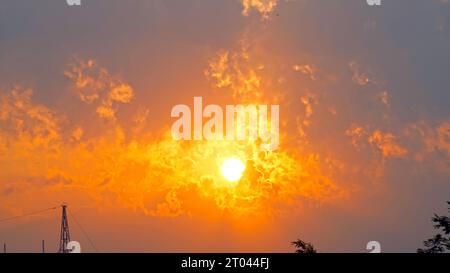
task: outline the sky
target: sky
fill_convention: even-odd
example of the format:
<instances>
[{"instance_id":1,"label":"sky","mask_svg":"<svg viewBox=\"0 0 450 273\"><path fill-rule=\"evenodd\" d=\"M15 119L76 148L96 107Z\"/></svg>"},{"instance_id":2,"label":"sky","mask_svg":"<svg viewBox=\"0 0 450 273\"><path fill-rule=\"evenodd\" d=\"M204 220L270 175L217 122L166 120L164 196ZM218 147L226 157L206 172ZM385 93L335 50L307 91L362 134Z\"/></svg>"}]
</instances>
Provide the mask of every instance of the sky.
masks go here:
<instances>
[{"instance_id":1,"label":"sky","mask_svg":"<svg viewBox=\"0 0 450 273\"><path fill-rule=\"evenodd\" d=\"M381 6L368 6L364 0L329 1L325 0L95 0L81 0L81 6L68 6L65 1L43 0L39 1L5 0L0 4L0 220L68 203L72 239L80 242L84 252L293 252L290 242L299 238L312 243L321 252L366 252L367 241L380 241L382 252L415 252L434 232L430 219L434 213L444 214L450 197L450 6L449 0L383 0ZM172 107L183 104L193 107L195 96L202 96L204 105L280 105L280 146L276 151L262 152L255 141L177 141L171 137ZM0 222L0 243L6 243L10 252L39 252L41 240L45 240L48 252L57 251L61 210L53 209L36 215ZM247 167L240 181L229 183L220 173L221 162L231 157L241 159Z\"/></svg>"}]
</instances>

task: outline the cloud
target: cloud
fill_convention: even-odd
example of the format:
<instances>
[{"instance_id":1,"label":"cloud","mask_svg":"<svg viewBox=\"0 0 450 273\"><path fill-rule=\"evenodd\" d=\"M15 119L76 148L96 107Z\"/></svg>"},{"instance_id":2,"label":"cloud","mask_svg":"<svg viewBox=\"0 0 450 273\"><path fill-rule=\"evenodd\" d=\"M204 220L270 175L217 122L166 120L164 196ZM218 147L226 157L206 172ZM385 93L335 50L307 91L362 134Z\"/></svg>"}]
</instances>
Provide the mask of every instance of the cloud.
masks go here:
<instances>
[{"instance_id":1,"label":"cloud","mask_svg":"<svg viewBox=\"0 0 450 273\"><path fill-rule=\"evenodd\" d=\"M263 75L264 65L257 63L251 58L251 54L249 50L250 44L246 36L243 37L239 44L239 48L234 51L223 50L219 52L213 60L209 62L209 65L204 74L213 82L213 84L216 88L230 90L234 98L238 99L242 102L250 101L254 103L258 102L261 98L263 94Z\"/></svg>"},{"instance_id":2,"label":"cloud","mask_svg":"<svg viewBox=\"0 0 450 273\"><path fill-rule=\"evenodd\" d=\"M351 70L352 74L352 81L357 84L363 86L367 85L370 83L376 82L372 75L368 70L362 68L360 64L355 61L353 61L349 63L350 72Z\"/></svg>"},{"instance_id":3,"label":"cloud","mask_svg":"<svg viewBox=\"0 0 450 273\"><path fill-rule=\"evenodd\" d=\"M33 94L33 90L16 87L11 90L0 94L0 116L1 132L3 148L12 146L16 143L22 143L19 145L31 148L42 147L46 148L53 147L61 140L60 129L60 120L57 116L54 111L45 106L32 103L31 99Z\"/></svg>"},{"instance_id":4,"label":"cloud","mask_svg":"<svg viewBox=\"0 0 450 273\"><path fill-rule=\"evenodd\" d=\"M437 138L435 143L435 147L439 149L445 151L450 157L450 121L448 121L441 123L437 128Z\"/></svg>"},{"instance_id":5,"label":"cloud","mask_svg":"<svg viewBox=\"0 0 450 273\"><path fill-rule=\"evenodd\" d=\"M255 49L254 38L245 34L237 46L220 50L208 64L205 74L218 91L227 93L238 103L272 102L285 95L288 88L292 89L292 99L283 104L283 122L289 131L290 127L306 140L298 146L289 142L289 135L278 153L260 153L253 143L236 143L220 142L194 143L173 141L164 129L152 130L153 137L141 137L149 120L149 109L137 106L130 119L121 124L116 118L120 105L134 103L136 91L128 82L101 65L94 59L72 59L63 73L71 82L71 89L80 101L93 107L99 118L117 121L97 130L95 136L90 134L86 121L77 116L65 116L64 110L58 113L48 107L31 102L32 92L23 90L2 100L0 119L3 123L0 132L0 157L6 166L0 176L5 179L13 177L3 191L9 195L20 194L10 183L17 185L22 173L26 173L38 179L29 179L27 183L34 183L38 180L53 181L70 181L70 183L49 183L78 189L102 203L117 203L129 208L141 210L151 216L175 217L180 215L231 212L237 215L271 214L305 199L320 203L345 198L351 190L345 182L353 179L362 169L368 174L359 181L369 182L381 176L387 158L405 159L416 151L404 145L402 136L374 124L378 120L365 120L354 124L345 131L356 151L368 157L376 154L373 161L362 161L350 151L338 149L348 140L342 133L350 122L355 120L356 110L361 104L360 98L347 97L339 85L353 82L361 87L377 82L370 69L356 62L339 64L339 68L349 68L352 76L341 80L339 71L326 72L326 68L338 66L332 61L325 64L311 56L312 63L320 65L320 79L316 65L301 63L292 66L292 52L288 52L284 57L269 51L269 58L262 58ZM232 186L224 180L218 171L222 160L230 155L242 158L247 164L246 174L238 186ZM428 153L448 153L448 128L443 124L421 137ZM253 9L267 20L274 12L279 1L259 1L243 0L243 13L247 16ZM385 107L390 105L390 92L382 91L375 96ZM324 117L321 107L334 114L332 123ZM294 71L300 84L290 83ZM70 126L63 128L61 119L67 120ZM309 90L320 90L320 106L318 94ZM278 68L278 63L283 63L284 68ZM39 146L41 150L29 150Z\"/></svg>"},{"instance_id":6,"label":"cloud","mask_svg":"<svg viewBox=\"0 0 450 273\"><path fill-rule=\"evenodd\" d=\"M287 204L295 204L301 198L323 203L347 197L347 191L337 185L335 181L323 172L320 159L312 154L298 155L287 147L273 153L260 153L258 142L221 141L201 142L182 142L173 140L168 132L162 128L160 134L152 138L142 137L137 133L148 119L149 111L145 109L137 109L131 128L124 126L119 121L109 124L94 135L87 134L82 126L83 120L78 116L69 116L33 102L32 91L17 88L1 96L0 119L0 163L5 167L0 170L2 181L0 188L10 198L22 194L25 189L33 190L45 188L60 189L78 189L101 204L116 203L128 208L139 209L150 216L173 217L184 214L193 215L214 214L218 212L232 212L235 216L262 214L269 215L276 213ZM85 103L94 105L102 118L113 118L115 113L115 103L132 103L134 92L130 86L110 75L106 69L99 67L94 60L77 60L65 73L71 80L79 99ZM224 73L230 77L229 88L237 101L246 102L258 92L257 98L266 96L259 82L262 76L257 75L247 51L243 50L233 53ZM229 156L240 157L247 165L247 170L239 183L233 186L220 175L220 164ZM304 98L305 103L312 103L312 98ZM61 126L62 120L69 126ZM307 107L307 116L312 111Z\"/></svg>"},{"instance_id":7,"label":"cloud","mask_svg":"<svg viewBox=\"0 0 450 273\"><path fill-rule=\"evenodd\" d=\"M96 112L101 118L115 120L117 109L116 105L119 103L124 104L130 103L134 96L134 90L129 84L122 81L117 76L113 76L105 69L98 65L96 61L91 59L83 60L75 58L69 63L68 68L64 73L64 75L73 81L75 91L78 95L81 101L90 104L97 103Z\"/></svg>"},{"instance_id":8,"label":"cloud","mask_svg":"<svg viewBox=\"0 0 450 273\"><path fill-rule=\"evenodd\" d=\"M298 72L304 75L306 75L312 80L317 80L317 75L316 77L317 71L317 70L314 66L307 64L303 65L295 64L297 65L293 65L292 68L295 72Z\"/></svg>"},{"instance_id":9,"label":"cloud","mask_svg":"<svg viewBox=\"0 0 450 273\"><path fill-rule=\"evenodd\" d=\"M346 130L345 134L349 137L351 138L351 142L354 147L359 149L364 145L368 134L365 129L361 126L357 124L352 124L351 127Z\"/></svg>"},{"instance_id":10,"label":"cloud","mask_svg":"<svg viewBox=\"0 0 450 273\"><path fill-rule=\"evenodd\" d=\"M396 141L396 137L391 133L385 133L379 130L376 130L369 136L368 141L372 146L376 148L386 157L403 157L407 154L407 150L400 145Z\"/></svg>"},{"instance_id":11,"label":"cloud","mask_svg":"<svg viewBox=\"0 0 450 273\"><path fill-rule=\"evenodd\" d=\"M81 140L82 136L83 136L84 132L83 128L79 126L77 126L72 132L72 138L76 141L77 141Z\"/></svg>"},{"instance_id":12,"label":"cloud","mask_svg":"<svg viewBox=\"0 0 450 273\"><path fill-rule=\"evenodd\" d=\"M243 9L242 13L244 16L248 16L251 10L255 10L260 13L263 19L269 19L271 14L275 9L278 4L278 0L242 0Z\"/></svg>"},{"instance_id":13,"label":"cloud","mask_svg":"<svg viewBox=\"0 0 450 273\"><path fill-rule=\"evenodd\" d=\"M312 116L314 112L314 105L318 103L318 99L316 95L312 93L308 93L308 94L301 96L300 100L302 104L305 108L305 117L308 118Z\"/></svg>"},{"instance_id":14,"label":"cloud","mask_svg":"<svg viewBox=\"0 0 450 273\"><path fill-rule=\"evenodd\" d=\"M390 107L390 95L388 91L384 91L380 92L377 96L377 97L381 103L383 103L386 107Z\"/></svg>"},{"instance_id":15,"label":"cloud","mask_svg":"<svg viewBox=\"0 0 450 273\"><path fill-rule=\"evenodd\" d=\"M414 152L414 159L420 163L427 161L432 162L437 169L450 174L450 121L447 120L433 126L423 121L421 121L408 125L405 130L405 136L416 144L416 148Z\"/></svg>"},{"instance_id":16,"label":"cloud","mask_svg":"<svg viewBox=\"0 0 450 273\"><path fill-rule=\"evenodd\" d=\"M369 133L364 127L357 124L353 124L350 128L345 131L346 135L351 138L352 145L356 148L360 150L368 144L377 152L381 153L386 158L392 157L396 157L400 158L406 156L408 152L404 147L397 143L397 139L394 134L377 129Z\"/></svg>"}]
</instances>

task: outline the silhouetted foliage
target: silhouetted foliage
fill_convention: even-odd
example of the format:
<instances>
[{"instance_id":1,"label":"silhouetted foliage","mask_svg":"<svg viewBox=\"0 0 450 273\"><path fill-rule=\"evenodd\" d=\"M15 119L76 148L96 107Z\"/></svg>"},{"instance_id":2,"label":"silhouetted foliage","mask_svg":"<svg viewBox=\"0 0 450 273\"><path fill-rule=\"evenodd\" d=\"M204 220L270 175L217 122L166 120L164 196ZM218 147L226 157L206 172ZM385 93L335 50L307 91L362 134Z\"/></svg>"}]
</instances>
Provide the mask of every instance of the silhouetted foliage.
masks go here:
<instances>
[{"instance_id":1,"label":"silhouetted foliage","mask_svg":"<svg viewBox=\"0 0 450 273\"><path fill-rule=\"evenodd\" d=\"M317 252L312 244L299 239L290 243L296 247L296 253L317 253Z\"/></svg>"},{"instance_id":2,"label":"silhouetted foliage","mask_svg":"<svg viewBox=\"0 0 450 273\"><path fill-rule=\"evenodd\" d=\"M442 253L450 251L450 217L446 216L438 216L436 213L432 219L432 221L434 224L434 228L440 230L442 229L443 234L439 233L434 236L434 237L423 242L426 248L422 249L418 249L417 252L422 253ZM446 202L449 206L449 214L450 212L450 202Z\"/></svg>"}]
</instances>

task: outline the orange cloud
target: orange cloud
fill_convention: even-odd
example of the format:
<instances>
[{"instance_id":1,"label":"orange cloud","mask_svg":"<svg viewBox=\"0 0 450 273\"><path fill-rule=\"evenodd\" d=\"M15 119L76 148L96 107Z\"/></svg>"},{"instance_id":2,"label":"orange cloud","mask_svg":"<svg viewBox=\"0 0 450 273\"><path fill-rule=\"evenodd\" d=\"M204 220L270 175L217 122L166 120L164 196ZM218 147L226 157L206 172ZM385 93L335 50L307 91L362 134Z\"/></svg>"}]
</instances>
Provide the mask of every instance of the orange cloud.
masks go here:
<instances>
[{"instance_id":1,"label":"orange cloud","mask_svg":"<svg viewBox=\"0 0 450 273\"><path fill-rule=\"evenodd\" d=\"M369 132L363 127L354 123L350 128L346 130L346 135L352 139L352 145L359 149L365 146L367 143L371 145L371 147L380 152L385 157L403 157L409 152L403 147L397 143L396 138L392 133L386 133L380 130L374 130L373 132Z\"/></svg>"},{"instance_id":2,"label":"orange cloud","mask_svg":"<svg viewBox=\"0 0 450 273\"><path fill-rule=\"evenodd\" d=\"M376 130L370 135L368 140L370 144L371 144L375 147L380 150L385 157L402 157L406 155L407 154L407 150L398 144L394 135L390 133L384 133L380 130Z\"/></svg>"},{"instance_id":3,"label":"orange cloud","mask_svg":"<svg viewBox=\"0 0 450 273\"><path fill-rule=\"evenodd\" d=\"M409 139L422 144L422 146L415 154L414 159L420 162L427 160L433 162L439 170L450 173L450 121L444 121L435 126L431 126L423 121L408 125L405 131L406 135Z\"/></svg>"},{"instance_id":4,"label":"orange cloud","mask_svg":"<svg viewBox=\"0 0 450 273\"><path fill-rule=\"evenodd\" d=\"M271 14L274 10L278 4L278 0L242 0L243 9L242 13L244 16L248 16L251 9L252 10L253 9L257 11L261 14L263 19L269 19Z\"/></svg>"},{"instance_id":5,"label":"orange cloud","mask_svg":"<svg viewBox=\"0 0 450 273\"><path fill-rule=\"evenodd\" d=\"M86 134L81 126L67 128L68 132L60 125L63 115L44 106L33 103L31 90L16 89L1 96L0 119L2 125L0 132L0 162L4 168L0 172L1 180L9 178L7 183L2 182L0 189L4 191L24 185L32 187L60 187L76 188L102 203L118 203L130 208L141 210L151 216L173 217L182 214L200 214L231 211L234 215L273 214L287 204L295 204L300 197L323 202L345 197L347 193L322 171L319 158L310 153L299 155L285 147L276 152L260 152L258 142L233 141L183 142L173 140L167 131L162 136L151 139L139 137L132 127L128 132L117 122L109 124L107 128L93 136ZM134 93L129 86L112 78L104 68L97 67L96 61L80 61L65 74L72 80L81 100L87 103L97 104L97 110L114 106L105 102L130 103ZM244 176L239 183L231 184L224 179L219 171L222 161L230 156L237 157L244 161L247 166ZM253 74L242 71L252 71L252 66L243 61L244 68L239 67L240 63L235 62L230 72L231 86L234 92L256 91L255 87L244 78ZM134 121L137 129L148 117L148 111L137 111ZM66 123L80 124L78 117L64 117ZM240 53L239 60L248 59ZM92 76L92 72L97 72L102 76ZM258 89L259 94L263 96L263 89ZM36 181L53 181L42 184ZM244 96L242 100L250 99Z\"/></svg>"},{"instance_id":6,"label":"orange cloud","mask_svg":"<svg viewBox=\"0 0 450 273\"><path fill-rule=\"evenodd\" d=\"M366 136L367 138L367 133L365 129L361 126L356 124L352 124L350 128L345 131L347 132L345 132L347 136L351 137L351 141L353 146L357 148L359 148L364 144L365 138Z\"/></svg>"},{"instance_id":7,"label":"orange cloud","mask_svg":"<svg viewBox=\"0 0 450 273\"><path fill-rule=\"evenodd\" d=\"M30 89L25 89L16 87L10 91L0 94L0 120L4 146L13 146L17 143L30 148L37 147L49 148L56 144L61 138L59 131L60 121L52 110L42 105L36 105L31 102L31 98L34 92Z\"/></svg>"},{"instance_id":8,"label":"orange cloud","mask_svg":"<svg viewBox=\"0 0 450 273\"><path fill-rule=\"evenodd\" d=\"M209 63L209 67L206 69L205 74L213 83L216 88L227 89L231 91L234 98L238 99L242 102L246 102L251 101L253 104L259 101L263 94L263 80L262 71L265 67L261 64L255 64L251 58L251 55L248 49L249 43L245 37L240 41L240 46L238 50L233 52L227 51L220 51L215 58Z\"/></svg>"},{"instance_id":9,"label":"orange cloud","mask_svg":"<svg viewBox=\"0 0 450 273\"><path fill-rule=\"evenodd\" d=\"M437 129L437 147L445 151L450 155L450 121L447 121L440 124Z\"/></svg>"},{"instance_id":10,"label":"orange cloud","mask_svg":"<svg viewBox=\"0 0 450 273\"><path fill-rule=\"evenodd\" d=\"M125 104L130 102L134 96L134 89L128 84L123 82L116 76L111 76L107 70L99 66L95 60L82 60L74 58L64 73L73 82L75 90L82 101L88 103L93 103L100 99L100 101L97 105L96 111L99 116L106 119L115 119L116 109L115 104L120 103Z\"/></svg>"},{"instance_id":11,"label":"orange cloud","mask_svg":"<svg viewBox=\"0 0 450 273\"><path fill-rule=\"evenodd\" d=\"M317 75L317 69L311 65L307 64L303 65L301 65L295 64L297 65L293 65L292 68L295 72L298 72L304 75L306 75L312 80L317 80L316 73Z\"/></svg>"},{"instance_id":12,"label":"orange cloud","mask_svg":"<svg viewBox=\"0 0 450 273\"><path fill-rule=\"evenodd\" d=\"M377 96L377 97L385 106L389 107L390 105L390 95L388 91L384 91L380 92Z\"/></svg>"},{"instance_id":13,"label":"orange cloud","mask_svg":"<svg viewBox=\"0 0 450 273\"><path fill-rule=\"evenodd\" d=\"M72 137L75 141L79 141L82 137L84 133L84 131L81 126L80 128L79 126L75 128L72 132Z\"/></svg>"}]
</instances>

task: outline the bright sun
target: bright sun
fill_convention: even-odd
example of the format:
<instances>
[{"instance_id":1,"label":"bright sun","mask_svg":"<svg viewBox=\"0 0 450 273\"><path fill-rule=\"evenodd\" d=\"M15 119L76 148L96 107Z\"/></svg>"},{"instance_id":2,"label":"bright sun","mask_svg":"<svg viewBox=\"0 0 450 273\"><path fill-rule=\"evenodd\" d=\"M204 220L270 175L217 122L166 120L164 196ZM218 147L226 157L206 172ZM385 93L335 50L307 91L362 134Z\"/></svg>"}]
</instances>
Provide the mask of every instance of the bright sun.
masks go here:
<instances>
[{"instance_id":1,"label":"bright sun","mask_svg":"<svg viewBox=\"0 0 450 273\"><path fill-rule=\"evenodd\" d=\"M245 165L240 159L236 158L228 158L222 163L221 168L221 172L225 179L231 182L234 182L239 180L242 176L245 169Z\"/></svg>"}]
</instances>

